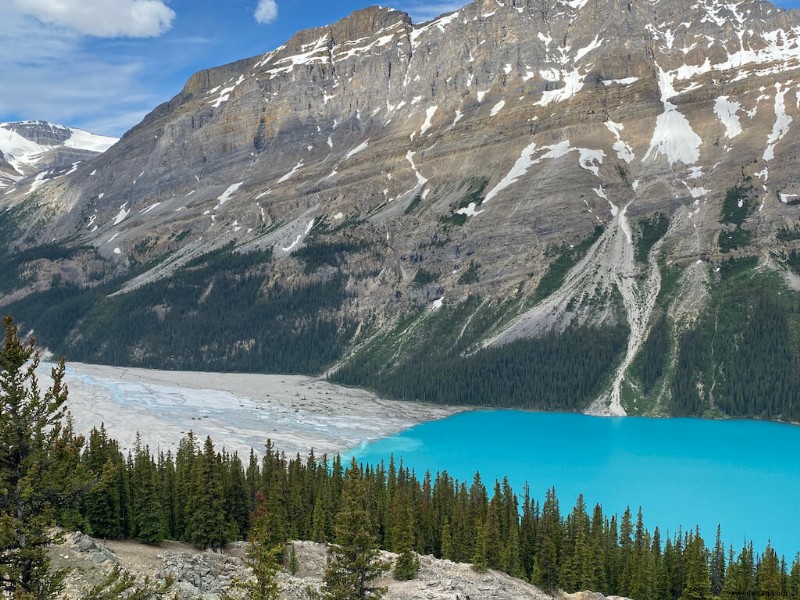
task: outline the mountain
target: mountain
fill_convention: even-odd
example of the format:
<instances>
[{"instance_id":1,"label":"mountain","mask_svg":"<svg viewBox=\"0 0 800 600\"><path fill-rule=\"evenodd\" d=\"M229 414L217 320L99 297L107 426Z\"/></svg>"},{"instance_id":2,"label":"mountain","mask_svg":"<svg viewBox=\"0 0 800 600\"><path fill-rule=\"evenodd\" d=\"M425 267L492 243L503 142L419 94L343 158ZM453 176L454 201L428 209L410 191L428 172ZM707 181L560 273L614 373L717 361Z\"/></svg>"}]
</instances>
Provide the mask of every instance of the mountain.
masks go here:
<instances>
[{"instance_id":1,"label":"mountain","mask_svg":"<svg viewBox=\"0 0 800 600\"><path fill-rule=\"evenodd\" d=\"M47 176L36 179L37 184L47 178L51 178L69 171L78 163L86 160L106 150L118 140L114 138L101 136L77 129L41 121L0 123L0 188L12 186L24 178L48 171Z\"/></svg>"},{"instance_id":2,"label":"mountain","mask_svg":"<svg viewBox=\"0 0 800 600\"><path fill-rule=\"evenodd\" d=\"M1 301L49 345L79 360L176 368L327 373L340 382L369 386L387 395L437 401L638 414L746 415L800 419L800 306L798 135L794 125L800 116L800 14L764 2L535 0L478 0L423 25L390 8L370 7L327 27L303 31L267 54L195 74L175 98L158 107L107 151L35 190L20 183L0 198L8 273Z\"/></svg>"}]
</instances>

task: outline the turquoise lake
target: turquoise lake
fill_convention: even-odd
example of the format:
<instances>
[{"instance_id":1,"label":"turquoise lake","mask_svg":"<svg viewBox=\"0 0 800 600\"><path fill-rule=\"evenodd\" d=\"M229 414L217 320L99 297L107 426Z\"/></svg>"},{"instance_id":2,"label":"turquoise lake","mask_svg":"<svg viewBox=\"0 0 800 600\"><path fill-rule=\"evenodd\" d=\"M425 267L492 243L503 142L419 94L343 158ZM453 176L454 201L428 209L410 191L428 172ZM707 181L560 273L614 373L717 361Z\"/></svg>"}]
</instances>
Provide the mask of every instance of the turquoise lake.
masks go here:
<instances>
[{"instance_id":1,"label":"turquoise lake","mask_svg":"<svg viewBox=\"0 0 800 600\"><path fill-rule=\"evenodd\" d=\"M555 486L563 516L571 510L579 493L583 493L589 509L600 502L606 514L621 514L628 505L634 514L641 505L647 528L660 527L662 534L699 526L706 543L712 546L717 524L722 526L723 540L738 552L744 539L752 540L760 553L768 541L790 560L800 548L800 426L754 421L720 421L689 419L604 418L570 414L511 411L463 412L447 419L421 424L400 434L371 443L348 454L362 462L375 464L393 455L418 474L445 470L453 477L469 483L477 470L490 492L495 480L507 475L516 493L521 496L524 483L529 482L532 496L542 502L547 488Z\"/></svg>"}]
</instances>

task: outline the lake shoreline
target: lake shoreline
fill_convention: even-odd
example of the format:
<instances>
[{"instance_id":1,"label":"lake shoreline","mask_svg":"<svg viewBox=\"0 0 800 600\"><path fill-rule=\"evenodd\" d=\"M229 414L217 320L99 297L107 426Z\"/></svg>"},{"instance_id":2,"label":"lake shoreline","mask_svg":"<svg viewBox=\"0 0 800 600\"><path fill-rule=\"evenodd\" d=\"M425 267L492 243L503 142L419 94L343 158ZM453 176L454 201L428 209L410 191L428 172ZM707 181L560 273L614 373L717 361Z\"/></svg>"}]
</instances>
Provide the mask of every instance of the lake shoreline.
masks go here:
<instances>
[{"instance_id":1,"label":"lake shoreline","mask_svg":"<svg viewBox=\"0 0 800 600\"><path fill-rule=\"evenodd\" d=\"M317 455L340 452L398 433L420 423L444 418L469 409L413 402L386 400L364 390L334 385L322 379L306 376L168 371L77 363L67 363L66 381L69 391L68 406L77 432L85 434L103 424L109 436L117 439L125 452L134 447L137 431L141 436L141 442L155 452L177 449L177 442L191 430L200 442L209 434L217 447L246 456L252 449L260 455L268 438L277 450L292 456L296 454L307 455L312 448ZM42 363L39 374L42 386L46 386L51 365Z\"/></svg>"}]
</instances>

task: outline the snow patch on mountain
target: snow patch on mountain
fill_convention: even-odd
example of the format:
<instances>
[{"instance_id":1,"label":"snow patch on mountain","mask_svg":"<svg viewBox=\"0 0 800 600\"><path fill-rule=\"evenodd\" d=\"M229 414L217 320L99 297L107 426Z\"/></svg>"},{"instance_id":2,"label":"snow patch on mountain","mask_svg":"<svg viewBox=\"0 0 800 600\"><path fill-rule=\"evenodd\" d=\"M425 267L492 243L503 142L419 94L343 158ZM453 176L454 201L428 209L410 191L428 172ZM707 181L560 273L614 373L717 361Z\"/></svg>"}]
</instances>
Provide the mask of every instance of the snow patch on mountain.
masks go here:
<instances>
[{"instance_id":1,"label":"snow patch on mountain","mask_svg":"<svg viewBox=\"0 0 800 600\"><path fill-rule=\"evenodd\" d=\"M719 96L715 102L714 108L714 112L726 128L726 137L731 139L739 135L742 131L741 125L737 113L741 107L739 102L729 100L728 96Z\"/></svg>"},{"instance_id":2,"label":"snow patch on mountain","mask_svg":"<svg viewBox=\"0 0 800 600\"><path fill-rule=\"evenodd\" d=\"M659 84L664 111L657 119L655 128L649 149L645 155L644 160L648 159L651 155L655 158L659 154L664 155L672 166L678 162L688 165L694 164L699 160L701 139L693 130L687 118L679 111L677 106L668 101L676 95L672 75L656 65L659 77Z\"/></svg>"},{"instance_id":3,"label":"snow patch on mountain","mask_svg":"<svg viewBox=\"0 0 800 600\"><path fill-rule=\"evenodd\" d=\"M128 207L128 203L126 202L120 206L120 209L113 222L113 226L119 225L123 221L127 218L131 211ZM112 239L108 241L111 241L115 238L110 238Z\"/></svg>"},{"instance_id":4,"label":"snow patch on mountain","mask_svg":"<svg viewBox=\"0 0 800 600\"><path fill-rule=\"evenodd\" d=\"M230 185L217 199L218 203L213 210L218 210L240 189L244 182L240 182Z\"/></svg>"},{"instance_id":5,"label":"snow patch on mountain","mask_svg":"<svg viewBox=\"0 0 800 600\"><path fill-rule=\"evenodd\" d=\"M767 146L763 155L763 160L768 161L774 159L774 150L775 146L788 132L793 119L786 113L785 100L785 96L789 89L783 89L780 83L775 84L776 93L774 103L776 118L772 131L768 137L767 142Z\"/></svg>"},{"instance_id":6,"label":"snow patch on mountain","mask_svg":"<svg viewBox=\"0 0 800 600\"><path fill-rule=\"evenodd\" d=\"M609 120L605 122L607 128L614 136L616 141L613 145L613 149L617 153L617 157L629 164L634 160L635 156L633 149L629 144L621 139L621 133L624 128L623 124Z\"/></svg>"}]
</instances>

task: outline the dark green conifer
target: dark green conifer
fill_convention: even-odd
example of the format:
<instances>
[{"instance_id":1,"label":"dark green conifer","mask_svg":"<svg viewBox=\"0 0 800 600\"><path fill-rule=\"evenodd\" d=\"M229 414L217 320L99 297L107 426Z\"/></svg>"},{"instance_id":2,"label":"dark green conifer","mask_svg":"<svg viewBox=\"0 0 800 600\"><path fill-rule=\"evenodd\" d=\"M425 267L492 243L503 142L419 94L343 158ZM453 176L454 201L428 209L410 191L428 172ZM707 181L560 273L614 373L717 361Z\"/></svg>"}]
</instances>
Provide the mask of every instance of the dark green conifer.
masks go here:
<instances>
[{"instance_id":1,"label":"dark green conifer","mask_svg":"<svg viewBox=\"0 0 800 600\"><path fill-rule=\"evenodd\" d=\"M236 588L244 593L244 597L248 600L277 600L279 593L277 578L285 545L281 543L274 543L272 534L269 530L270 522L266 500L263 492L257 492L254 510L250 518L251 525L248 534L248 540L245 563L252 571L255 580L239 581L235 584Z\"/></svg>"},{"instance_id":2,"label":"dark green conifer","mask_svg":"<svg viewBox=\"0 0 800 600\"><path fill-rule=\"evenodd\" d=\"M489 568L488 557L487 523L479 521L475 525L476 535L473 549L472 562L473 569L478 572L484 572Z\"/></svg>"},{"instance_id":3,"label":"dark green conifer","mask_svg":"<svg viewBox=\"0 0 800 600\"><path fill-rule=\"evenodd\" d=\"M134 532L136 539L145 544L158 544L165 539L166 521L162 508L161 495L159 487L157 469L147 448L141 446L140 440L137 433L132 477L133 501L132 505Z\"/></svg>"},{"instance_id":4,"label":"dark green conifer","mask_svg":"<svg viewBox=\"0 0 800 600\"><path fill-rule=\"evenodd\" d=\"M721 536L721 528L718 524L716 532L715 544L711 554L710 569L711 590L712 596L718 596L721 594L724 582L726 568L725 561L725 551Z\"/></svg>"},{"instance_id":5,"label":"dark green conifer","mask_svg":"<svg viewBox=\"0 0 800 600\"><path fill-rule=\"evenodd\" d=\"M413 509L403 491L395 497L397 501L394 522L394 531L392 537L394 541L394 549L399 555L395 562L393 573L393 577L398 580L409 580L415 578L420 568L419 558L413 549L414 537L414 520Z\"/></svg>"},{"instance_id":6,"label":"dark green conifer","mask_svg":"<svg viewBox=\"0 0 800 600\"><path fill-rule=\"evenodd\" d=\"M684 550L685 584L680 600L706 600L711 597L711 586L707 552L702 538L697 531L695 534L690 536Z\"/></svg>"},{"instance_id":7,"label":"dark green conifer","mask_svg":"<svg viewBox=\"0 0 800 600\"><path fill-rule=\"evenodd\" d=\"M71 496L71 481L55 478L55 459L50 452L61 437L67 391L64 381L65 368L63 361L51 371L51 386L42 394L35 371L39 364L39 357L32 339L25 343L20 338L11 318L7 316L3 321L5 336L0 352L0 492L0 590L4 596L42 600L56 596L61 586L63 572L49 572L49 559L46 548L53 541L51 509L54 501Z\"/></svg>"},{"instance_id":8,"label":"dark green conifer","mask_svg":"<svg viewBox=\"0 0 800 600\"><path fill-rule=\"evenodd\" d=\"M189 517L186 526L185 537L194 545L199 548L219 547L231 540L232 528L225 515L225 501L221 469L211 438L207 437L202 454L197 457L193 475L191 494L187 506Z\"/></svg>"},{"instance_id":9,"label":"dark green conifer","mask_svg":"<svg viewBox=\"0 0 800 600\"><path fill-rule=\"evenodd\" d=\"M442 528L441 537L441 559L453 560L452 538L451 534L449 517L445 517Z\"/></svg>"},{"instance_id":10,"label":"dark green conifer","mask_svg":"<svg viewBox=\"0 0 800 600\"><path fill-rule=\"evenodd\" d=\"M389 564L381 559L371 514L366 508L366 492L359 467L354 457L344 479L341 497L341 504L335 520L335 543L329 545L328 558L323 580L322 596L324 600L361 600L366 599L377 600L382 597L386 589L372 585L374 579L389 569Z\"/></svg>"},{"instance_id":11,"label":"dark green conifer","mask_svg":"<svg viewBox=\"0 0 800 600\"><path fill-rule=\"evenodd\" d=\"M757 568L758 596L758 600L784 600L785 597L782 582L782 573L779 560L777 554L769 542Z\"/></svg>"}]
</instances>

